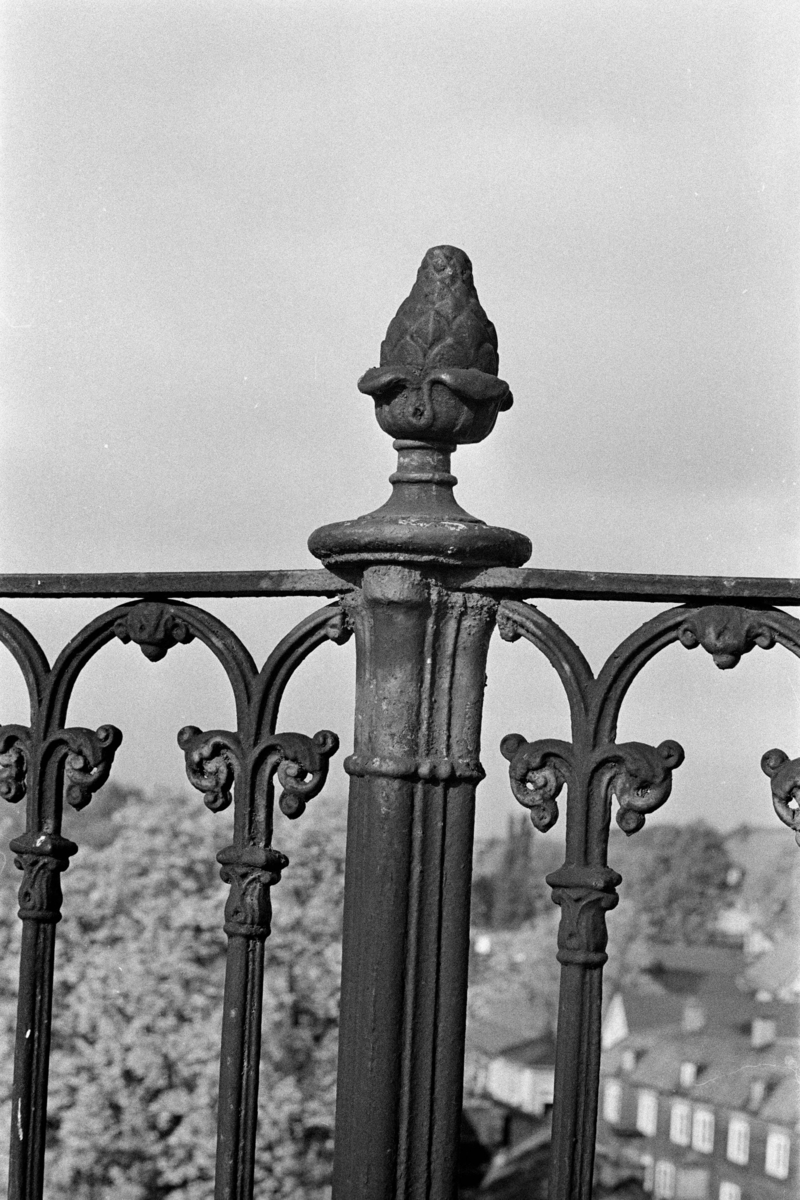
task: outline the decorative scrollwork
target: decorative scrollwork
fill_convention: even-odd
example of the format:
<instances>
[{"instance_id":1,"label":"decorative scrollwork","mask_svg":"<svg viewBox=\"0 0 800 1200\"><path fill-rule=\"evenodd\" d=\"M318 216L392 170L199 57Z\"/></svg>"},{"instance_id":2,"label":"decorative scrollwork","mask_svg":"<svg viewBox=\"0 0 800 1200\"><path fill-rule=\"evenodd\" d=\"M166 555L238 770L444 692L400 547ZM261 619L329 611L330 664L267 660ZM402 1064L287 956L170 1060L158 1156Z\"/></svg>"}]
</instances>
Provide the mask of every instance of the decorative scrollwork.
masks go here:
<instances>
[{"instance_id":1,"label":"decorative scrollwork","mask_svg":"<svg viewBox=\"0 0 800 1200\"><path fill-rule=\"evenodd\" d=\"M11 803L17 803L25 796L27 789L27 774L30 749L29 730L24 727L16 725L0 726L0 797Z\"/></svg>"},{"instance_id":2,"label":"decorative scrollwork","mask_svg":"<svg viewBox=\"0 0 800 1200\"><path fill-rule=\"evenodd\" d=\"M348 613L343 605L339 604L336 610L324 626L325 636L331 641L338 645L344 645L351 637L353 632L352 623Z\"/></svg>"},{"instance_id":3,"label":"decorative scrollwork","mask_svg":"<svg viewBox=\"0 0 800 1200\"><path fill-rule=\"evenodd\" d=\"M281 756L277 766L277 776L283 790L279 799L279 808L289 819L296 819L305 811L306 803L320 792L327 778L329 758L338 750L339 740L336 734L327 730L321 730L310 739L306 735L289 733L275 736L262 745L267 748L273 745L279 750Z\"/></svg>"},{"instance_id":4,"label":"decorative scrollwork","mask_svg":"<svg viewBox=\"0 0 800 1200\"><path fill-rule=\"evenodd\" d=\"M24 872L18 895L20 919L55 924L61 919L62 892L59 874L68 868L70 856L77 852L77 845L57 834L37 833L27 833L9 843L14 856L15 866Z\"/></svg>"},{"instance_id":5,"label":"decorative scrollwork","mask_svg":"<svg viewBox=\"0 0 800 1200\"><path fill-rule=\"evenodd\" d=\"M530 810L531 821L539 831L546 832L556 823L559 813L557 798L567 780L572 760L572 747L566 743L555 739L545 740L529 743L521 734L511 734L502 739L500 748L503 755L510 763L509 774L512 791L518 802Z\"/></svg>"},{"instance_id":6,"label":"decorative scrollwork","mask_svg":"<svg viewBox=\"0 0 800 1200\"><path fill-rule=\"evenodd\" d=\"M219 730L204 732L194 726L186 726L178 733L178 742L185 754L187 776L194 787L205 794L205 804L214 812L221 811L230 805L237 771L241 769L246 759L254 774L267 757L273 757L272 766L283 789L279 802L281 810L292 819L302 815L307 801L319 793L327 777L328 761L339 746L338 736L328 730L319 731L312 739L306 735L294 733L274 735L263 740L250 755L246 756L239 736L228 731Z\"/></svg>"},{"instance_id":7,"label":"decorative scrollwork","mask_svg":"<svg viewBox=\"0 0 800 1200\"><path fill-rule=\"evenodd\" d=\"M280 880L282 870L289 864L286 856L270 847L247 846L242 849L232 846L217 853L217 860L221 865L220 876L231 888L226 902L224 932L230 936L264 940L270 933L272 909L269 889Z\"/></svg>"},{"instance_id":8,"label":"decorative scrollwork","mask_svg":"<svg viewBox=\"0 0 800 1200\"><path fill-rule=\"evenodd\" d=\"M186 726L179 731L177 740L180 747L184 751L187 777L192 785L205 795L204 803L213 812L222 811L230 805L237 767L241 764L243 753L240 740L237 735L221 730L204 732L195 726Z\"/></svg>"},{"instance_id":9,"label":"decorative scrollwork","mask_svg":"<svg viewBox=\"0 0 800 1200\"><path fill-rule=\"evenodd\" d=\"M80 727L59 730L47 739L44 746L44 754L66 754L64 772L67 784L65 794L67 802L76 809L83 809L89 802L92 795L107 781L116 752L122 740L122 733L113 725L103 725L95 731ZM31 757L41 753L41 742L32 743L31 731L23 727L10 725L0 728L0 796L15 804L27 793L27 776Z\"/></svg>"},{"instance_id":10,"label":"decorative scrollwork","mask_svg":"<svg viewBox=\"0 0 800 1200\"><path fill-rule=\"evenodd\" d=\"M122 732L113 725L103 725L95 731L84 728L73 728L64 730L57 739L64 742L68 749L65 766L65 775L67 780L66 799L73 808L80 810L88 804L92 795L107 781L116 751L122 741Z\"/></svg>"},{"instance_id":11,"label":"decorative scrollwork","mask_svg":"<svg viewBox=\"0 0 800 1200\"><path fill-rule=\"evenodd\" d=\"M498 608L496 620L496 627L501 640L511 643L518 641L522 636L522 631L509 605L505 604L501 604ZM532 611L533 611L533 606L525 606Z\"/></svg>"},{"instance_id":12,"label":"decorative scrollwork","mask_svg":"<svg viewBox=\"0 0 800 1200\"><path fill-rule=\"evenodd\" d=\"M764 754L761 760L761 768L771 780L771 788L774 808L780 820L795 832L795 840L800 846L800 759L790 760L787 754L779 749L773 749Z\"/></svg>"},{"instance_id":13,"label":"decorative scrollwork","mask_svg":"<svg viewBox=\"0 0 800 1200\"><path fill-rule=\"evenodd\" d=\"M164 658L168 651L177 644L187 644L193 640L194 634L182 617L168 604L150 601L143 601L133 607L114 624L114 633L119 640L126 644L131 641L138 645L150 662L157 662Z\"/></svg>"},{"instance_id":14,"label":"decorative scrollwork","mask_svg":"<svg viewBox=\"0 0 800 1200\"><path fill-rule=\"evenodd\" d=\"M579 770L571 744L554 739L543 739L529 744L521 734L510 734L501 741L500 751L510 763L509 774L512 791L519 803L531 810L531 820L536 828L544 833L556 823L559 813L556 800L565 783L575 782L579 788L588 788L590 778L602 767L606 767L605 778L608 789L618 800L617 824L629 835L644 827L645 814L658 809L670 795L673 772L684 760L684 751L677 742L668 740L655 747L635 742L600 746L590 757L587 776L585 765Z\"/></svg>"},{"instance_id":15,"label":"decorative scrollwork","mask_svg":"<svg viewBox=\"0 0 800 1200\"><path fill-rule=\"evenodd\" d=\"M561 907L562 915L558 932L558 961L564 964L576 964L588 967L601 967L606 961L607 932L605 913L617 905L618 897L615 889L621 882L621 876L608 867L565 865L547 876L547 883L553 890L553 901Z\"/></svg>"},{"instance_id":16,"label":"decorative scrollwork","mask_svg":"<svg viewBox=\"0 0 800 1200\"><path fill-rule=\"evenodd\" d=\"M18 914L21 920L34 920L46 923L57 923L60 918L60 910L63 898L60 882L60 873L64 868L64 864L55 857L24 854L19 854L14 860L16 866L24 872L18 895L19 907Z\"/></svg>"},{"instance_id":17,"label":"decorative scrollwork","mask_svg":"<svg viewBox=\"0 0 800 1200\"><path fill-rule=\"evenodd\" d=\"M718 668L725 670L736 666L744 654L748 653L756 646L769 650L775 643L775 637L758 613L733 606L715 605L699 609L686 619L679 631L679 640L687 649L693 649L700 645L710 654Z\"/></svg>"},{"instance_id":18,"label":"decorative scrollwork","mask_svg":"<svg viewBox=\"0 0 800 1200\"><path fill-rule=\"evenodd\" d=\"M611 764L610 787L619 804L616 816L617 825L629 836L645 825L645 814L650 813L662 806L670 795L672 784L672 771L681 765L685 756L681 744L668 739L656 747L636 742L619 744L609 749L604 747L598 752L597 762Z\"/></svg>"},{"instance_id":19,"label":"decorative scrollwork","mask_svg":"<svg viewBox=\"0 0 800 1200\"><path fill-rule=\"evenodd\" d=\"M319 731L312 738L302 734L288 733L267 737L247 756L238 736L224 731L203 732L191 725L181 730L178 740L186 754L187 773L194 786L206 794L206 804L216 812L231 803L231 791L238 771L243 776L246 795L236 802L247 810L247 821L237 828L235 844L218 853L222 879L231 886L225 910L225 932L232 936L262 940L269 935L271 918L270 889L279 879L289 860L281 852L262 842L271 836L272 778L276 774L283 790L279 803L283 812L290 818L300 817L308 800L320 792L327 777L329 759L338 747L338 738L328 730ZM257 786L256 781L266 773L266 787Z\"/></svg>"}]
</instances>

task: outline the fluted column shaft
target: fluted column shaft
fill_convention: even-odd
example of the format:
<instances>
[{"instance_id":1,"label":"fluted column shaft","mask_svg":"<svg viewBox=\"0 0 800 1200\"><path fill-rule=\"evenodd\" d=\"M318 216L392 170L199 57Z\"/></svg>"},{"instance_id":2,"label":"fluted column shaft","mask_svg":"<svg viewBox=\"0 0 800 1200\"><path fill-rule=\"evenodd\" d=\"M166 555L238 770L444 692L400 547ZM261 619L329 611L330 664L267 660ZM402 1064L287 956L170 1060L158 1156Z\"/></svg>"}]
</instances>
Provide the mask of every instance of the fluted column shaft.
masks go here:
<instances>
[{"instance_id":1,"label":"fluted column shaft","mask_svg":"<svg viewBox=\"0 0 800 1200\"><path fill-rule=\"evenodd\" d=\"M356 750L347 763L351 782L344 926L342 1007L334 1185L334 1200L388 1200L454 1197L461 1099L469 936L469 910L475 788L483 773L478 758L486 656L494 619L495 603L483 597L448 592L417 569L392 565L369 567L360 588L348 601L357 645Z\"/></svg>"}]
</instances>

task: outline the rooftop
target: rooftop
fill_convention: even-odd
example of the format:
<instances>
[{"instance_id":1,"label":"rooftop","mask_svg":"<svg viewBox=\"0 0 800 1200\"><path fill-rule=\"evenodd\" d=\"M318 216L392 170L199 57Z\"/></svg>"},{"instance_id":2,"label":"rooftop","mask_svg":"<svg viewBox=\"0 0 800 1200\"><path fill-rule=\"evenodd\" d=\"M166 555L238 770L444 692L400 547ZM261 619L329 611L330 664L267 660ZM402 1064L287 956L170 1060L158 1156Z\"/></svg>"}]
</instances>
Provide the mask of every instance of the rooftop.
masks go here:
<instances>
[{"instance_id":1,"label":"rooftop","mask_svg":"<svg viewBox=\"0 0 800 1200\"><path fill-rule=\"evenodd\" d=\"M632 1036L603 1054L604 1071L610 1074L621 1073L624 1050L633 1048L637 1054L636 1066L625 1074L631 1083L669 1093L681 1093L696 1101L735 1110L749 1111L763 1120L792 1125L800 1125L800 1041L753 1049L748 1037L731 1032L687 1034L660 1029ZM680 1088L680 1065L688 1060L698 1067L696 1081L689 1087ZM756 1109L750 1107L753 1082L763 1082L766 1086Z\"/></svg>"}]
</instances>

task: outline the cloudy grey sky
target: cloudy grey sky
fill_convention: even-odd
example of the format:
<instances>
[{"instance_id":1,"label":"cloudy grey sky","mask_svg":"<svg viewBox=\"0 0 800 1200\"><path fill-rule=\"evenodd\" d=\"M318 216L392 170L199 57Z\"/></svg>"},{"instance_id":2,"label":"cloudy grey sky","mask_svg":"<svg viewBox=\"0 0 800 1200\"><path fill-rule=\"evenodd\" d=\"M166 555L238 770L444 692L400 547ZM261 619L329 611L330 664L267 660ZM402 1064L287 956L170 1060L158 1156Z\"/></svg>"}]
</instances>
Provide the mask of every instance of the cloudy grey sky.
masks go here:
<instances>
[{"instance_id":1,"label":"cloudy grey sky","mask_svg":"<svg viewBox=\"0 0 800 1200\"><path fill-rule=\"evenodd\" d=\"M499 330L501 370L517 397L488 442L455 455L461 504L478 515L530 535L535 565L578 569L770 575L798 574L798 23L796 5L762 0L408 2L7 0L4 10L4 345L2 569L6 571L208 569L312 566L305 539L317 525L371 510L384 498L393 456L354 380L376 362L380 340L429 245L452 242L471 254L481 300ZM671 648L634 687L620 724L622 739L681 739L688 753L663 819L703 815L724 825L774 821L759 756L774 744L799 755L800 671L784 652L754 652L732 673L718 673L706 656ZM74 721L116 721L126 732L117 777L176 786L183 770L173 735L182 724L223 725L232 718L222 679L194 645L151 667L130 647L110 646L75 695ZM498 645L491 661L479 833L497 828L512 808L496 743L513 728L533 737L564 736L566 704L529 647ZM351 740L352 651L330 648L293 687L284 719L307 730L329 725ZM595 666L651 609L545 604L577 638ZM309 602L215 604L261 656ZM52 652L101 606L60 601L54 616L33 602L13 605ZM23 719L19 683L3 670L4 721Z\"/></svg>"}]
</instances>

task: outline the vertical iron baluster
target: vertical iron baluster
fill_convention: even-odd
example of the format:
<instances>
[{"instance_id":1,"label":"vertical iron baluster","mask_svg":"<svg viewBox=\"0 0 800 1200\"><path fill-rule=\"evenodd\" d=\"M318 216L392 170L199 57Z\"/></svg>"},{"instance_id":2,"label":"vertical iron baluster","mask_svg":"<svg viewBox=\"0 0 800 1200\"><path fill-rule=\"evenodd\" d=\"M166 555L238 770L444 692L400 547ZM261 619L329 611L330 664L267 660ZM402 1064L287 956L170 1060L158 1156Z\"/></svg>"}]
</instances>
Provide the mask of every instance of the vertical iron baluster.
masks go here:
<instances>
[{"instance_id":1,"label":"vertical iron baluster","mask_svg":"<svg viewBox=\"0 0 800 1200\"><path fill-rule=\"evenodd\" d=\"M269 889L280 877L280 871L289 861L277 852L267 848L233 845L219 854L222 878L231 885L224 928L228 938L221 1043L218 1132L215 1200L249 1200L253 1193L253 1176L257 1125L264 970L264 944L270 928L271 908Z\"/></svg>"},{"instance_id":2,"label":"vertical iron baluster","mask_svg":"<svg viewBox=\"0 0 800 1200\"><path fill-rule=\"evenodd\" d=\"M645 815L664 804L671 790L672 772L683 760L683 748L669 740L655 747L636 742L616 744L616 721L622 700L634 676L657 651L676 639L683 613L667 612L643 627L612 654L596 681L574 642L544 615L522 604L505 602L501 611L500 632L509 641L524 635L545 653L561 677L570 702L572 743L551 739L530 743L516 733L504 738L500 748L508 761L512 793L530 811L534 825L544 832L558 820L557 797L565 784L567 788L566 857L562 867L546 877L560 910L557 959L561 962L549 1192L550 1200L591 1200L601 1047L602 973L607 957L606 913L616 905L621 877L606 864L612 796L620 803L616 821L628 835L644 825Z\"/></svg>"},{"instance_id":3,"label":"vertical iron baluster","mask_svg":"<svg viewBox=\"0 0 800 1200\"><path fill-rule=\"evenodd\" d=\"M610 785L617 771L593 750L588 722L579 717L573 730L572 760L568 790L565 864L546 878L560 909L557 959L561 963L549 1193L550 1200L590 1200L593 1176L601 1046L602 975L607 958L606 913L618 903L616 889L622 878L606 865L611 805Z\"/></svg>"},{"instance_id":4,"label":"vertical iron baluster","mask_svg":"<svg viewBox=\"0 0 800 1200\"><path fill-rule=\"evenodd\" d=\"M250 720L239 708L240 732L217 731L203 732L192 725L181 730L178 740L185 753L188 778L206 797L206 803L214 812L226 808L234 797L234 843L218 853L221 878L231 886L225 908L226 962L221 1038L215 1191L215 1200L248 1200L252 1197L259 1079L265 943L271 924L270 890L289 860L271 848L273 817L273 777L282 756L275 746L261 763L248 735Z\"/></svg>"},{"instance_id":5,"label":"vertical iron baluster","mask_svg":"<svg viewBox=\"0 0 800 1200\"><path fill-rule=\"evenodd\" d=\"M283 788L280 806L289 817L300 816L306 801L320 792L327 776L327 762L338 746L338 739L327 730L310 737L292 733L267 736L253 746L252 719L240 712L240 732L215 731L203 732L189 725L179 735L191 783L206 794L206 803L214 812L229 806L234 788L234 843L217 854L222 879L231 887L226 905L224 930L228 938L221 1044L215 1200L252 1200L258 1108L265 941L269 934L272 914L270 892L289 860L272 846L274 786L276 772ZM309 649L320 640L308 640Z\"/></svg>"},{"instance_id":6,"label":"vertical iron baluster","mask_svg":"<svg viewBox=\"0 0 800 1200\"><path fill-rule=\"evenodd\" d=\"M599 1079L601 1036L602 978L607 938L604 913L618 903L615 888L622 879L608 868L566 865L548 877L554 899L562 908L558 937L558 959L561 964L558 1017L549 1193L550 1200L587 1200L591 1197Z\"/></svg>"},{"instance_id":7,"label":"vertical iron baluster","mask_svg":"<svg viewBox=\"0 0 800 1200\"><path fill-rule=\"evenodd\" d=\"M217 854L223 880L230 885L223 926L228 938L221 1038L219 1107L215 1195L218 1200L248 1200L252 1196L257 1120L265 941L269 933L271 914L270 888L279 878L287 858L271 847L275 773L282 784L281 808L290 816L299 816L308 800L320 791L327 776L327 764L338 745L337 737L325 730L310 738L300 734L273 734L280 700L291 674L316 647L328 640L341 643L349 637L336 604L305 618L279 643L260 672L238 637L216 618L196 608L171 601L146 600L110 614L112 633L125 643L135 642L150 661L159 661L174 646L197 637L217 656L232 686L236 709L236 731L204 731L189 725L178 734L190 782L203 793L212 812L224 809L234 800L234 843Z\"/></svg>"},{"instance_id":8,"label":"vertical iron baluster","mask_svg":"<svg viewBox=\"0 0 800 1200\"><path fill-rule=\"evenodd\" d=\"M68 801L76 808L84 807L91 795L106 780L122 735L112 726L101 727L96 733L86 729L58 729L47 737L40 731L52 709L43 704L37 722L24 742L27 767L25 784L28 794L27 832L10 843L16 866L24 872L19 891L19 917L23 922L13 1084L9 1177L9 1200L41 1200L43 1187L56 925L61 918L62 893L60 877L79 847L61 835L63 796L66 776Z\"/></svg>"},{"instance_id":9,"label":"vertical iron baluster","mask_svg":"<svg viewBox=\"0 0 800 1200\"><path fill-rule=\"evenodd\" d=\"M30 820L38 815L31 803L27 832L10 843L16 866L24 872L19 891L19 916L23 924L19 979L9 1159L9 1200L41 1200L43 1187L55 943L55 926L61 918L62 894L60 876L78 847L55 831L47 832L44 820ZM60 794L63 777L63 763L52 763L42 784L52 797L47 807L57 813L56 826L60 826L60 805L53 802ZM34 798L39 790L39 763L34 750L28 763L28 787Z\"/></svg>"}]
</instances>

